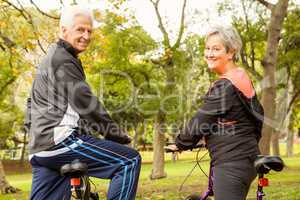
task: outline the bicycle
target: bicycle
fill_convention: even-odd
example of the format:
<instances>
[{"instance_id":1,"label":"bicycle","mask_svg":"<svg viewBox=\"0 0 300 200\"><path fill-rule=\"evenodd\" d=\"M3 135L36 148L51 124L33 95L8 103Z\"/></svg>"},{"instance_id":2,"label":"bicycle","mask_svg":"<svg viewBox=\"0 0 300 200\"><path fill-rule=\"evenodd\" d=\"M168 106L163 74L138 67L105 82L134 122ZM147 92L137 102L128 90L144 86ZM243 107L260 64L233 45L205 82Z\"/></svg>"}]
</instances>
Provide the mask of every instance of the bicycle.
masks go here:
<instances>
[{"instance_id":1,"label":"bicycle","mask_svg":"<svg viewBox=\"0 0 300 200\"><path fill-rule=\"evenodd\" d=\"M269 181L268 180L265 176L267 174L272 170L277 172L282 171L284 167L284 163L282 159L278 156L270 156L258 155L254 162L254 165L258 175L258 184L256 194L256 199L259 200L263 200L263 197L267 195L264 193L263 188L269 185ZM203 144L199 144L190 150L197 149L198 149L196 157L196 161L197 161L191 172L190 172L188 176L190 176L192 171L196 168L197 164L201 170L208 178L208 186L207 190L203 195L195 194L189 195L189 196L184 199L186 200L210 200L212 199L208 197L212 197L214 195L213 190L213 180L212 182L213 172L211 167L210 165L209 175L208 177L202 169L199 163L206 154L200 159L199 158L199 152L204 148L207 146ZM175 150L165 147L165 152L168 153L174 153L179 151L177 150L173 151ZM183 183L184 183L186 179L185 179Z\"/></svg>"},{"instance_id":2,"label":"bicycle","mask_svg":"<svg viewBox=\"0 0 300 200\"><path fill-rule=\"evenodd\" d=\"M97 193L95 193L91 192L91 186L90 182L91 182L87 174L88 168L86 163L82 163L77 159L68 164L63 165L60 169L60 172L62 176L68 177L70 178L71 192L71 199L74 200L99 200L99 197Z\"/></svg>"}]
</instances>

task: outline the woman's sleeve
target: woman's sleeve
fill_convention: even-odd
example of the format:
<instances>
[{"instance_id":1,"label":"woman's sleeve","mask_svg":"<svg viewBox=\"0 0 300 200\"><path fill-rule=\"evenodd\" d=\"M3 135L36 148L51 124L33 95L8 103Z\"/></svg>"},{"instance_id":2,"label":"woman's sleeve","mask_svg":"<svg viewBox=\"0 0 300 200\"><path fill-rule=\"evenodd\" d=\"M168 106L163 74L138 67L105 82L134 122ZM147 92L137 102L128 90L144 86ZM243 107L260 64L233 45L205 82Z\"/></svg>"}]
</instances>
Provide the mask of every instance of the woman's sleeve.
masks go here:
<instances>
[{"instance_id":1,"label":"woman's sleeve","mask_svg":"<svg viewBox=\"0 0 300 200\"><path fill-rule=\"evenodd\" d=\"M204 104L202 106L187 124L181 133L177 136L176 140L176 144L179 149L184 150L190 149L197 144L202 137L207 135L213 132L213 131L217 126L218 118L223 116L231 109L232 105L233 99L235 95L234 89L230 81L225 79L221 79L215 82L213 86L208 93L204 100Z\"/></svg>"}]
</instances>

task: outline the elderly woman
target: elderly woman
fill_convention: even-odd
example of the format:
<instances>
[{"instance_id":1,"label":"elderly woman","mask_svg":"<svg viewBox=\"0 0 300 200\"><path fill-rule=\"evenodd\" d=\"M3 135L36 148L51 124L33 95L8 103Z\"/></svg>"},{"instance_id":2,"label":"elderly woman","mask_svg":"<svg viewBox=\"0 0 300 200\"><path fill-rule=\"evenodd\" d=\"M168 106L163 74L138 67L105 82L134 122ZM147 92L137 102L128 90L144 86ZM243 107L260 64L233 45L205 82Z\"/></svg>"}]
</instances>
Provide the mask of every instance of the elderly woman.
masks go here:
<instances>
[{"instance_id":1,"label":"elderly woman","mask_svg":"<svg viewBox=\"0 0 300 200\"><path fill-rule=\"evenodd\" d=\"M216 200L242 200L246 199L250 184L256 176L256 172L253 164L254 160L259 153L258 143L261 136L261 132L263 117L263 109L258 100L250 79L244 70L236 65L242 44L240 37L236 30L232 27L227 27L219 26L211 29L206 36L206 42L204 56L210 70L218 75L218 79L214 82L204 98L204 103L198 111L185 127L183 131L176 137L176 148L179 150L185 150L193 148L203 136L210 154L213 177L213 191Z\"/></svg>"}]
</instances>

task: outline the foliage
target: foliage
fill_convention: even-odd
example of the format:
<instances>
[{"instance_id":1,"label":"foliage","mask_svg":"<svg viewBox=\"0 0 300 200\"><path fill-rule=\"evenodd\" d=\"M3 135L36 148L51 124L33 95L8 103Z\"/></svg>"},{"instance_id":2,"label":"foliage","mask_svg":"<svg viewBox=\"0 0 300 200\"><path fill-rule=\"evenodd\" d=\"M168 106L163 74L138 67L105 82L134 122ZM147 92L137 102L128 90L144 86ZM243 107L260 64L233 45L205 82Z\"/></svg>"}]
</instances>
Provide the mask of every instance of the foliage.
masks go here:
<instances>
[{"instance_id":1,"label":"foliage","mask_svg":"<svg viewBox=\"0 0 300 200\"><path fill-rule=\"evenodd\" d=\"M140 102L137 96L142 96L146 91L151 93L151 81L155 80L159 75L153 67L143 59L147 57L147 53L155 48L156 44L144 30L139 26L135 24L126 28L124 24L128 19L111 12L107 12L104 17L103 22L104 25L94 31L94 39L88 51L81 57L89 80L95 93L117 121L130 123L135 125L141 121L149 115L146 109L151 109L143 105L144 101ZM149 103L153 105L153 101Z\"/></svg>"},{"instance_id":2,"label":"foliage","mask_svg":"<svg viewBox=\"0 0 300 200\"><path fill-rule=\"evenodd\" d=\"M24 19L19 17L19 13L14 10L1 8L7 12L0 12L0 70L0 118L0 127L1 147L4 147L8 136L14 134L15 131L19 130L20 126L22 123L23 113L18 107L15 101L15 97L19 94L16 94L14 90L17 86L15 83L19 76L26 70L30 69L30 63L25 57L26 52L31 51L35 48L35 40L33 35L28 24L26 24Z\"/></svg>"},{"instance_id":3,"label":"foliage","mask_svg":"<svg viewBox=\"0 0 300 200\"><path fill-rule=\"evenodd\" d=\"M284 26L284 31L282 35L282 41L280 44L279 51L278 68L283 69L286 74L287 80L291 79L291 85L289 85L288 81L282 83L278 90L285 90L289 87L293 87L293 93L289 95L293 96L291 102L289 102L288 109L292 114L290 127L291 129L299 127L299 114L300 92L300 72L299 67L300 63L299 59L300 49L300 25L294 21L300 17L300 8L294 5L292 5L285 21Z\"/></svg>"},{"instance_id":4,"label":"foliage","mask_svg":"<svg viewBox=\"0 0 300 200\"><path fill-rule=\"evenodd\" d=\"M267 88L268 77L263 77L264 71L262 64L264 53L266 49L266 43L268 31L267 25L270 21L269 12L261 4L256 1L243 0L239 2L224 1L219 7L219 11L220 15L224 15L229 14L232 18L232 22L240 34L243 42L243 47L241 53L241 58L240 65L244 67L249 73L256 84L257 93L261 96L261 92L266 86ZM299 25L294 23L299 17L299 6L290 3L289 12L283 25L282 32L279 44L276 72L276 98L277 110L275 115L276 127L281 129L289 110L296 105L300 95L299 84L300 75L299 66L299 59L296 58L299 54ZM288 99L286 95L289 91L292 100ZM294 108L292 112L299 112L299 109ZM292 86L289 86L289 79L291 79ZM293 87L292 91L290 91L289 87ZM292 119L289 123L293 123ZM265 110L269 108L266 106ZM293 116L297 116L294 113Z\"/></svg>"},{"instance_id":5,"label":"foliage","mask_svg":"<svg viewBox=\"0 0 300 200\"><path fill-rule=\"evenodd\" d=\"M94 35L94 39L89 50L81 57L86 68L88 79L97 95L112 114L114 118L121 122L130 123L133 127L147 119L152 121L161 107L167 114L167 122L182 122L186 114L191 115L190 110L191 101L195 96L195 90L199 90L203 93L203 88L207 89L207 85L198 87L199 74L205 74L207 72L200 54L200 48L203 48L203 39L196 35L188 37L183 43L183 48L170 52L160 53L160 44L156 42L139 26L133 21L130 22L131 26L126 25L128 19L111 12L107 12L102 18L103 26L95 30ZM152 60L160 59L161 63L166 62L171 55L175 70L172 71L173 82L171 83L175 89L171 94L166 91L166 72L160 64L154 64Z\"/></svg>"},{"instance_id":6,"label":"foliage","mask_svg":"<svg viewBox=\"0 0 300 200\"><path fill-rule=\"evenodd\" d=\"M263 60L264 52L266 48L267 32L267 23L270 19L265 10L260 4L255 3L255 1L243 0L237 3L229 1L225 1L219 4L219 15L230 15L232 19L232 25L236 28L240 35L243 43L243 45L240 56L239 65L245 68L249 73L254 83L258 84L263 79L263 68L260 62ZM258 88L259 86L255 86Z\"/></svg>"},{"instance_id":7,"label":"foliage","mask_svg":"<svg viewBox=\"0 0 300 200\"><path fill-rule=\"evenodd\" d=\"M299 19L300 15L300 8L296 6L290 10L286 20L284 24L284 32L282 35L282 42L280 46L279 65L280 68L286 68L288 73L292 80L292 82L295 87L295 91L299 90L300 88L300 72L299 68L300 62L299 58L300 52L300 25L297 23L295 23L295 20Z\"/></svg>"}]
</instances>

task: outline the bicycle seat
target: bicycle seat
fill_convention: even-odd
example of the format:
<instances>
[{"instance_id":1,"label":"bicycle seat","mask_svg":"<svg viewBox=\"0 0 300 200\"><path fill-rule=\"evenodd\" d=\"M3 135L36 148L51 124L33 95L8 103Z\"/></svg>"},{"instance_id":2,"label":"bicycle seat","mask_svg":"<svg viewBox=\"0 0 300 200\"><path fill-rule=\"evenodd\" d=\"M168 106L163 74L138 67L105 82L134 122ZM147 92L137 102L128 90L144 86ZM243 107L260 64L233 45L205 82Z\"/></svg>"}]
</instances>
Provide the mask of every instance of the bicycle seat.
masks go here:
<instances>
[{"instance_id":1,"label":"bicycle seat","mask_svg":"<svg viewBox=\"0 0 300 200\"><path fill-rule=\"evenodd\" d=\"M77 159L68 164L63 165L60 169L60 172L62 176L76 177L80 177L86 174L86 173L88 169L87 164L81 162Z\"/></svg>"},{"instance_id":2,"label":"bicycle seat","mask_svg":"<svg viewBox=\"0 0 300 200\"><path fill-rule=\"evenodd\" d=\"M278 156L270 156L258 155L254 163L254 165L258 173L261 173L266 174L271 170L277 171L281 171L283 169L284 165L284 163L282 159Z\"/></svg>"}]
</instances>

